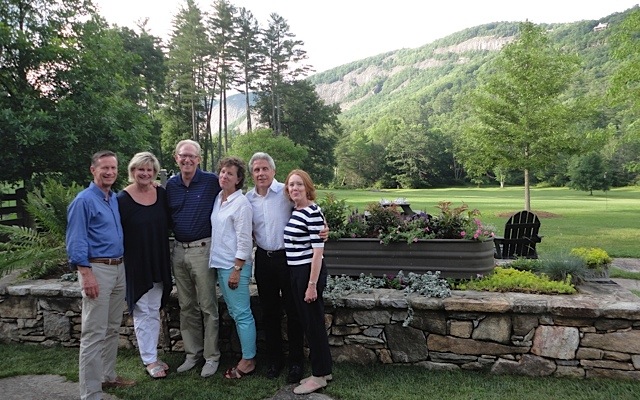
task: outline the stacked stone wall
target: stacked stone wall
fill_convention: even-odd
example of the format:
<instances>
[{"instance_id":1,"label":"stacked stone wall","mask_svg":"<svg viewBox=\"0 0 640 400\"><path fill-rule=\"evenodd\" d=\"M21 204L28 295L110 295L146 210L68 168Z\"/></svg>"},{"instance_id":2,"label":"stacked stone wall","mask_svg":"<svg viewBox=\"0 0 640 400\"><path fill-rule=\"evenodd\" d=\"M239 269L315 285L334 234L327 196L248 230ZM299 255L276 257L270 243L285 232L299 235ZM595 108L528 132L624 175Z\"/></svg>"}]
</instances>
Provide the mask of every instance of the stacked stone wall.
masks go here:
<instances>
[{"instance_id":1,"label":"stacked stone wall","mask_svg":"<svg viewBox=\"0 0 640 400\"><path fill-rule=\"evenodd\" d=\"M436 370L481 370L499 374L512 374L585 378L600 377L623 379L640 379L640 301L627 297L587 294L568 296L531 295L514 293L456 292L449 298L438 299L412 295L408 297L395 290L377 290L369 294L350 295L342 299L338 305L327 304L325 321L334 360L362 363L413 364ZM79 346L80 333L81 294L76 282L34 281L0 288L0 341L11 343L37 343L43 345ZM163 317L160 346L167 351L183 351L179 328L179 311L174 293ZM221 301L220 347L223 353L239 353L240 349L234 325ZM121 333L121 347L133 348L137 345L131 319L125 311ZM252 306L257 323L259 352L263 347L260 307L253 289Z\"/></svg>"}]
</instances>

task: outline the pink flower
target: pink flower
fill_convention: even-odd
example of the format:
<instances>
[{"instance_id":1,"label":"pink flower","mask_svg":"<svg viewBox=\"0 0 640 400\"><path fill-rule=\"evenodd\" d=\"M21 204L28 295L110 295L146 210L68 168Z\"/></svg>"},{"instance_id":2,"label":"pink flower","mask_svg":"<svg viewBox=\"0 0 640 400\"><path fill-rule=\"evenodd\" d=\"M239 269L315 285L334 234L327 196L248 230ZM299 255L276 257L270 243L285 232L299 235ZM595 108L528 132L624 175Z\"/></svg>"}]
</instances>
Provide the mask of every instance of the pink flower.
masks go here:
<instances>
[{"instance_id":1,"label":"pink flower","mask_svg":"<svg viewBox=\"0 0 640 400\"><path fill-rule=\"evenodd\" d=\"M461 231L460 234L460 235L463 239L466 235L466 232L465 231Z\"/></svg>"}]
</instances>

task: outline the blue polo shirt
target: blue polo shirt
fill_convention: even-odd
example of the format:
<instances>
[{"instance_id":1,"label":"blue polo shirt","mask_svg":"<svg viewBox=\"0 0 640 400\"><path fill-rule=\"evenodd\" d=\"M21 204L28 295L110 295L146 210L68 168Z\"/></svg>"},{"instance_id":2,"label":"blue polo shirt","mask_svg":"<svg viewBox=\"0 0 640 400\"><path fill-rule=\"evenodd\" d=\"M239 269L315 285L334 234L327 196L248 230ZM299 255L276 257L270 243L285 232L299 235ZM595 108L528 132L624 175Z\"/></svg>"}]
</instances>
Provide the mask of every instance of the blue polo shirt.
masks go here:
<instances>
[{"instance_id":1,"label":"blue polo shirt","mask_svg":"<svg viewBox=\"0 0 640 400\"><path fill-rule=\"evenodd\" d=\"M107 199L100 188L92 182L89 187L80 192L67 208L67 216L66 247L71 267L84 266L90 266L89 258L117 258L122 257L124 252L123 232L116 194L110 191Z\"/></svg>"},{"instance_id":2,"label":"blue polo shirt","mask_svg":"<svg viewBox=\"0 0 640 400\"><path fill-rule=\"evenodd\" d=\"M167 197L172 220L172 227L176 241L190 242L210 237L212 229L210 219L216 195L221 191L217 174L197 169L195 174L188 187L184 185L181 174L176 175L169 179L166 185Z\"/></svg>"}]
</instances>

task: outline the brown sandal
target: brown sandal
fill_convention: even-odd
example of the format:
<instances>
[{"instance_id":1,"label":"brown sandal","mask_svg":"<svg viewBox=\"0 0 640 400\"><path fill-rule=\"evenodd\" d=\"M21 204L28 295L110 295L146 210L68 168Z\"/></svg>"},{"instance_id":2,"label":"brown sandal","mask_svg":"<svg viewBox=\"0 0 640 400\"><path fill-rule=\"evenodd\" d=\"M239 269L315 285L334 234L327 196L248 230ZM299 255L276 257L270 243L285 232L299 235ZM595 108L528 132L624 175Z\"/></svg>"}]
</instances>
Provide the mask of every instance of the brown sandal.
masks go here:
<instances>
[{"instance_id":1,"label":"brown sandal","mask_svg":"<svg viewBox=\"0 0 640 400\"><path fill-rule=\"evenodd\" d=\"M230 379L240 379L244 377L244 376L251 375L255 372L255 368L249 372L245 372L241 370L236 366L237 367L231 367L225 371L224 376L225 378Z\"/></svg>"}]
</instances>

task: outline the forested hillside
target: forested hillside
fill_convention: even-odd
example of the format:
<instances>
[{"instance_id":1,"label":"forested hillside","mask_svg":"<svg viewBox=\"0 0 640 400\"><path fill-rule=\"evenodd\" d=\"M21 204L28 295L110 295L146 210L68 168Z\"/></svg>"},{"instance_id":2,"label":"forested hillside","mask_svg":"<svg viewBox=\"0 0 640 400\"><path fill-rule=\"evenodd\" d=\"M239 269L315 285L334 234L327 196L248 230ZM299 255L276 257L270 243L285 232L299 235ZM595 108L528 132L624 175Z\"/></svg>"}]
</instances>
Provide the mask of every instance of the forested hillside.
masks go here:
<instances>
[{"instance_id":1,"label":"forested hillside","mask_svg":"<svg viewBox=\"0 0 640 400\"><path fill-rule=\"evenodd\" d=\"M339 184L362 186L376 185L385 186L395 185L425 187L473 181L477 183L501 179L495 174L471 177L462 169L454 144L459 138L467 117L462 109L465 97L478 86L483 77L491 74L492 62L504 45L513 41L518 36L519 22L497 22L467 29L416 49L405 49L381 54L308 77L315 86L320 97L330 104L339 104L342 111L340 118L346 135L338 146ZM635 161L635 145L628 142L622 147L614 137L625 129L625 108L617 109L606 102L611 80L620 63L611 57L611 36L621 21L631 13L632 9L595 20L564 24L542 25L553 46L565 53L579 56L579 70L565 94L567 101L580 101L587 107L585 119L575 127L588 137L608 128L619 129L601 149L609 172L610 185L625 185L634 181L635 173L631 167ZM421 168L422 178L398 178L404 173L379 167L386 160L388 168L399 162L388 152L393 149L404 154L411 154L401 148L421 146L422 157L426 156ZM561 164L536 173L537 180L556 185L568 184L571 157L567 156ZM419 126L420 137L429 139L423 142L405 134L406 143L397 143L396 138L412 126ZM520 183L523 176L517 171L510 171L501 182ZM368 154L358 154L364 143L381 146Z\"/></svg>"}]
</instances>

